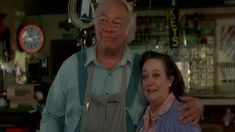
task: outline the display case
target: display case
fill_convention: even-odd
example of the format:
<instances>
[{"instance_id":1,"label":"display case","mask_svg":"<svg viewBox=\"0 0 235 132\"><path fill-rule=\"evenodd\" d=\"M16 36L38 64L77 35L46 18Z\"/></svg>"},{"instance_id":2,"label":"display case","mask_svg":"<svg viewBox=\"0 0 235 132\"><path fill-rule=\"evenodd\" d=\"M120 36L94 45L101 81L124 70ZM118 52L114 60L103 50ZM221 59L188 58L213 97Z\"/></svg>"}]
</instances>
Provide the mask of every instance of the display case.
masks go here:
<instances>
[{"instance_id":1,"label":"display case","mask_svg":"<svg viewBox=\"0 0 235 132\"><path fill-rule=\"evenodd\" d=\"M188 89L187 91L191 93L214 93L214 73L214 66L215 68L214 61L214 49L213 45L199 44L194 44L196 45L182 46L180 49L180 62L188 63L189 64L189 68L187 73L189 74L187 80L183 80L186 82L184 83L189 83ZM181 70L181 72L183 72L182 70L186 70L184 69Z\"/></svg>"},{"instance_id":2,"label":"display case","mask_svg":"<svg viewBox=\"0 0 235 132\"><path fill-rule=\"evenodd\" d=\"M164 50L164 46L165 46L168 40L168 28L166 20L165 12L161 11L155 12L148 11L150 12L138 12L138 15L136 21L136 29L135 40L130 44L129 45L130 48L139 53L141 53L146 50L153 50L153 49L158 51L161 52Z\"/></svg>"},{"instance_id":3,"label":"display case","mask_svg":"<svg viewBox=\"0 0 235 132\"><path fill-rule=\"evenodd\" d=\"M203 21L202 19L195 25L196 20L190 19L194 21L188 23L188 27L186 27L185 37L186 41L186 46L181 46L179 53L180 53L180 61L187 62L189 63L190 70L189 75L190 88L189 93L190 95L199 97L205 99L205 103L210 105L215 104L222 101L212 101L207 99L225 99L229 101L225 101L220 105L224 104L229 103L229 105L235 105L235 100L234 102L235 94L235 33L235 18L216 18L215 15L214 18L207 19L206 15ZM195 27L200 30L195 32Z\"/></svg>"},{"instance_id":4,"label":"display case","mask_svg":"<svg viewBox=\"0 0 235 132\"><path fill-rule=\"evenodd\" d=\"M152 11L138 13L136 31L136 39L128 46L137 52L141 53L146 50L154 50L159 52L168 54L180 65L184 67L181 71L183 75L185 83L187 87L186 92L190 95L206 99L206 103L210 104L209 98L224 99L224 98L229 99L229 105L235 105L234 101L230 100L235 98L235 33L235 24L234 13L223 14L215 13L209 14L190 12L180 19L180 44L179 48L169 49L169 38L167 20L165 11L155 11L157 14Z\"/></svg>"}]
</instances>

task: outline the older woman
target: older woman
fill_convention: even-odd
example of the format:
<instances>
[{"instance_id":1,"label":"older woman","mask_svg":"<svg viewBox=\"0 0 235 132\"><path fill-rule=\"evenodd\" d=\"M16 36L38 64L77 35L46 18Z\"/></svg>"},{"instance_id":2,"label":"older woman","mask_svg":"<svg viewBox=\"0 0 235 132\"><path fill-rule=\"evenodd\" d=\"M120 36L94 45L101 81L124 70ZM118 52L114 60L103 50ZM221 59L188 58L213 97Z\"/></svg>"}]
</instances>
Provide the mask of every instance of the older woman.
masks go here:
<instances>
[{"instance_id":1,"label":"older woman","mask_svg":"<svg viewBox=\"0 0 235 132\"><path fill-rule=\"evenodd\" d=\"M188 123L185 124L181 122L179 118L181 114L178 109L182 103L179 98L183 94L185 87L182 76L177 66L171 59L168 55L159 53L152 51L146 51L142 56L141 66L142 70L142 83L144 91L144 94L149 104L145 111L143 116L139 123L138 127L138 131L145 132L200 132L201 130L198 124L193 126L192 124Z\"/></svg>"}]
</instances>

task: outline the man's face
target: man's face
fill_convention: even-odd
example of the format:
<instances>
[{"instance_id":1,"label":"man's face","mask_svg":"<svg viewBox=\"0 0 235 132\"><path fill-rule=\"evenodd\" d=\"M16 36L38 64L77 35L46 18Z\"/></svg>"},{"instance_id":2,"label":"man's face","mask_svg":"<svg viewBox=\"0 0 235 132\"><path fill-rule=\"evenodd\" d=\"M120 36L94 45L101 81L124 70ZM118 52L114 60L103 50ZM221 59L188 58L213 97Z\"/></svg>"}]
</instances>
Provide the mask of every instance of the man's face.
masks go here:
<instances>
[{"instance_id":1,"label":"man's face","mask_svg":"<svg viewBox=\"0 0 235 132\"><path fill-rule=\"evenodd\" d=\"M97 18L97 31L96 29L97 43L98 47L104 51L112 51L110 52L118 51L123 48L127 41L127 33L128 35L126 28L127 28L127 24L129 20L128 11L124 5L122 3L118 2L113 2L111 5L107 6L105 6L100 16L100 17Z\"/></svg>"}]
</instances>

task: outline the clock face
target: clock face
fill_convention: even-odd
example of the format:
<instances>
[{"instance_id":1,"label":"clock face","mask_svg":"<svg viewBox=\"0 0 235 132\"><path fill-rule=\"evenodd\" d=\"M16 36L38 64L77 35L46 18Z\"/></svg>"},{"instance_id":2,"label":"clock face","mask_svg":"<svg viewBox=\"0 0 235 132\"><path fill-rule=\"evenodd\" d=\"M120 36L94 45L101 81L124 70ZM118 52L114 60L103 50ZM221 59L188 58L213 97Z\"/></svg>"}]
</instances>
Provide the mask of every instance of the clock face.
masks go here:
<instances>
[{"instance_id":1,"label":"clock face","mask_svg":"<svg viewBox=\"0 0 235 132\"><path fill-rule=\"evenodd\" d=\"M20 47L24 50L24 51L32 53L35 52L39 51L42 47L44 43L44 34L42 30L39 26L32 24L31 24L24 26L20 31L18 40L19 42Z\"/></svg>"}]
</instances>

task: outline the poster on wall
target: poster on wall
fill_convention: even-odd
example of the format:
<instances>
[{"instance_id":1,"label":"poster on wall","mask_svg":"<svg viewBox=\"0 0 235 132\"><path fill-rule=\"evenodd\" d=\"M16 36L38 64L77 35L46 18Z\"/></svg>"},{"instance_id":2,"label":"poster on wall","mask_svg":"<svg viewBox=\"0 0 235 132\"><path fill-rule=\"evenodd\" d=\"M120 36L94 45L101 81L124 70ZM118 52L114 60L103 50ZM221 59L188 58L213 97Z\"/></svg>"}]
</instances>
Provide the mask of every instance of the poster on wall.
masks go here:
<instances>
[{"instance_id":1,"label":"poster on wall","mask_svg":"<svg viewBox=\"0 0 235 132\"><path fill-rule=\"evenodd\" d=\"M235 89L234 87L235 83L235 18L227 18L225 19L217 19L216 22L217 23L216 30L216 55L217 63L216 61L217 69L217 79L216 84L218 87L218 91L232 93L234 93Z\"/></svg>"},{"instance_id":2,"label":"poster on wall","mask_svg":"<svg viewBox=\"0 0 235 132\"><path fill-rule=\"evenodd\" d=\"M227 19L217 19L216 24L217 22L216 34L217 42L218 56L219 61L231 61L235 62L235 18L229 18ZM230 60L228 60L224 58L228 58Z\"/></svg>"}]
</instances>

